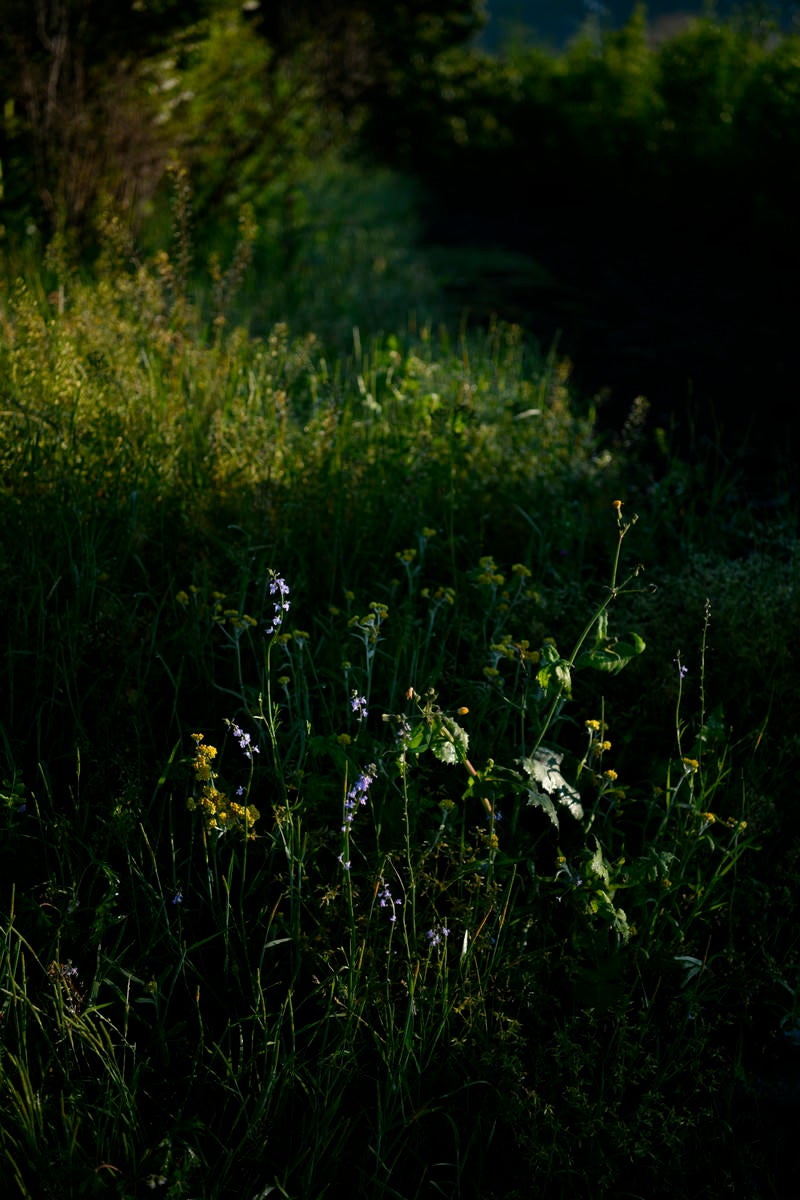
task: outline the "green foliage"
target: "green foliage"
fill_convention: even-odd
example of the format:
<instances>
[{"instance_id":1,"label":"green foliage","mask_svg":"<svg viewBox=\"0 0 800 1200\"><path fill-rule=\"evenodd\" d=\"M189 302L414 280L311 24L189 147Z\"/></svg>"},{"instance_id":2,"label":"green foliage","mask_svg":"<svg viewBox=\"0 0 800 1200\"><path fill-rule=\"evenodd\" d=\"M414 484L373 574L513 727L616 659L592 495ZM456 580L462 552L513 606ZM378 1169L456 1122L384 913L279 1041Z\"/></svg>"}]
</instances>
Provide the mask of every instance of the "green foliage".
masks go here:
<instances>
[{"instance_id":1,"label":"green foliage","mask_svg":"<svg viewBox=\"0 0 800 1200\"><path fill-rule=\"evenodd\" d=\"M49 238L55 230L85 241L100 202L109 199L130 219L150 200L163 170L165 149L157 124L157 106L147 82L147 60L171 42L174 31L198 20L208 6L207 0L160 0L153 4L122 3L115 6L112 20L106 6L94 0L57 0L53 3L8 1L0 19L0 75L4 81L0 100L6 117L0 126L0 158L6 178L5 223L14 243L30 238L30 231L40 227Z\"/></svg>"},{"instance_id":2,"label":"green foliage","mask_svg":"<svg viewBox=\"0 0 800 1200\"><path fill-rule=\"evenodd\" d=\"M106 218L93 274L74 264L62 239L2 292L0 483L2 601L0 841L0 1178L10 1194L203 1195L510 1196L725 1195L731 1183L759 1175L775 1195L785 1183L772 1151L774 1116L762 1047L795 1029L800 989L793 907L797 881L795 658L785 633L796 607L796 530L789 516L762 523L744 509L727 475L714 483L691 463L668 461L657 478L622 439L603 441L570 385L568 364L533 352L520 329L500 324L460 337L420 322L380 332L344 331L349 263L379 296L378 252L401 259L412 236L346 220L344 199L353 180L392 230L391 176L370 181L340 164L313 182L297 177L304 208L291 261L302 266L291 327L249 303L247 265L267 251L256 230L258 170L244 182L236 242L199 263L187 169L174 170L174 246L141 255L123 222ZM647 120L634 63L644 61L636 28L614 44L627 73L628 130ZM585 122L611 82L584 45ZM221 50L212 27L192 69L210 74ZM324 340L303 327L332 309ZM397 293L417 269L397 264ZM291 154L311 154L301 132Z\"/></svg>"},{"instance_id":3,"label":"green foliage","mask_svg":"<svg viewBox=\"0 0 800 1200\"><path fill-rule=\"evenodd\" d=\"M291 208L299 179L309 176L312 165L331 143L336 124L332 114L327 118L321 107L321 94L314 82L294 61L279 58L267 42L253 35L239 5L217 5L207 24L195 30L184 46L179 75L180 91L169 109L172 143L176 153L187 161L195 180L197 211L229 217L246 201L267 212L271 206ZM235 75L230 72L231 60L237 63ZM292 221L282 221L289 235ZM175 64L167 63L163 69L175 71Z\"/></svg>"},{"instance_id":4,"label":"green foliage","mask_svg":"<svg viewBox=\"0 0 800 1200\"><path fill-rule=\"evenodd\" d=\"M380 160L386 153L423 178L444 214L464 210L523 223L532 211L567 205L591 192L594 218L613 222L613 227L652 233L658 222L684 214L690 232L718 230L726 221L757 220L764 235L790 228L791 212L776 169L793 172L793 132L798 126L792 79L796 79L797 36L790 34L768 41L745 23L721 22L711 14L694 20L672 38L654 45L647 37L645 10L640 4L623 30L601 32L590 26L559 54L522 42L495 56L455 47L435 60L433 76L396 122L403 135L386 148L380 127L368 122L364 130L372 153ZM759 201L754 212L749 199L754 182Z\"/></svg>"}]
</instances>

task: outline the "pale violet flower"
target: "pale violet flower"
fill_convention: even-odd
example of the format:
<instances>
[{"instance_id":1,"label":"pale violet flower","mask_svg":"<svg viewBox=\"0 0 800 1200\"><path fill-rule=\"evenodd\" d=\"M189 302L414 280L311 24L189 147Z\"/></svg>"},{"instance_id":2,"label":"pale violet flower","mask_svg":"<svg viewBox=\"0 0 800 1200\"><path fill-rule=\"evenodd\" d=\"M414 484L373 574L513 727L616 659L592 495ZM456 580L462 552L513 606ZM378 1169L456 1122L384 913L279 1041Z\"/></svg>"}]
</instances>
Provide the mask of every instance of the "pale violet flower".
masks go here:
<instances>
[{"instance_id":1,"label":"pale violet flower","mask_svg":"<svg viewBox=\"0 0 800 1200\"><path fill-rule=\"evenodd\" d=\"M427 932L427 937L431 947L440 947L450 934L450 929L442 924L435 926Z\"/></svg>"},{"instance_id":2,"label":"pale violet flower","mask_svg":"<svg viewBox=\"0 0 800 1200\"><path fill-rule=\"evenodd\" d=\"M389 922L395 922L397 918L396 916L395 907L402 905L402 899L395 900L392 896L391 891L388 885L384 884L382 888L378 891L377 896L380 907L389 909Z\"/></svg>"},{"instance_id":3,"label":"pale violet flower","mask_svg":"<svg viewBox=\"0 0 800 1200\"><path fill-rule=\"evenodd\" d=\"M245 731L239 726L232 722L228 722L230 729L234 737L247 758L252 759L254 753L260 753L260 748L252 742L251 734Z\"/></svg>"},{"instance_id":4,"label":"pale violet flower","mask_svg":"<svg viewBox=\"0 0 800 1200\"><path fill-rule=\"evenodd\" d=\"M377 772L374 765L370 764L359 776L355 783L348 792L344 802L344 823L341 828L343 832L352 825L357 808L361 805L366 805L368 789L376 777Z\"/></svg>"},{"instance_id":5,"label":"pale violet flower","mask_svg":"<svg viewBox=\"0 0 800 1200\"><path fill-rule=\"evenodd\" d=\"M273 572L269 587L270 594L274 597L273 604L273 614L270 624L265 628L268 635L276 633L279 629L286 614L290 608L289 594L290 590L284 579L279 575Z\"/></svg>"}]
</instances>

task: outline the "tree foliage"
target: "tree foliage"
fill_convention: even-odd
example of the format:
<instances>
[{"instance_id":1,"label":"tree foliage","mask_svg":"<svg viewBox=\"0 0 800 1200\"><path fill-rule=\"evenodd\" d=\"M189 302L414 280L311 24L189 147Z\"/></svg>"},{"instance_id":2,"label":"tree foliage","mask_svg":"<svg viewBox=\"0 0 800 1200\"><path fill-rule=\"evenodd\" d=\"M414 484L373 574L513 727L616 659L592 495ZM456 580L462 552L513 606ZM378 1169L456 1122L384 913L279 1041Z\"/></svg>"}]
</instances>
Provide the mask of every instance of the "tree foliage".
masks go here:
<instances>
[{"instance_id":1,"label":"tree foliage","mask_svg":"<svg viewBox=\"0 0 800 1200\"><path fill-rule=\"evenodd\" d=\"M109 193L119 207L130 210L153 185L162 158L150 100L141 75L141 62L168 43L175 31L199 19L208 9L210 0L125 0L110 7L101 0L6 0L0 11L0 70L3 117L0 123L0 163L4 164L6 213L41 223L49 230L76 228L87 221L101 192Z\"/></svg>"}]
</instances>

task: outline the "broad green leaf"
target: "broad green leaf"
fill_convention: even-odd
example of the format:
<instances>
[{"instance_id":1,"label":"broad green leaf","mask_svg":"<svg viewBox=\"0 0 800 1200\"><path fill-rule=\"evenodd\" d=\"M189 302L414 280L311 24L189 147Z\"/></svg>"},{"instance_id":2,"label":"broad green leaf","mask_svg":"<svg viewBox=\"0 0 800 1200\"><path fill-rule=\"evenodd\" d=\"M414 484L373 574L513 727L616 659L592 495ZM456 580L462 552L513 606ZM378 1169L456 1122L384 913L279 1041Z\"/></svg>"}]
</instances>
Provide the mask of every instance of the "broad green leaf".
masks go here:
<instances>
[{"instance_id":1,"label":"broad green leaf","mask_svg":"<svg viewBox=\"0 0 800 1200\"><path fill-rule=\"evenodd\" d=\"M613 674L619 672L635 657L641 654L645 648L645 643L639 635L632 632L627 635L627 640L608 637L608 614L604 611L599 617L596 626L594 645L580 654L575 663L575 669L591 668Z\"/></svg>"},{"instance_id":2,"label":"broad green leaf","mask_svg":"<svg viewBox=\"0 0 800 1200\"><path fill-rule=\"evenodd\" d=\"M430 746L433 731L429 725L424 722L420 722L413 730L406 743L407 750L415 754L419 754L426 750Z\"/></svg>"},{"instance_id":3,"label":"broad green leaf","mask_svg":"<svg viewBox=\"0 0 800 1200\"><path fill-rule=\"evenodd\" d=\"M539 669L537 675L537 681L548 699L560 694L567 698L571 697L571 674L568 662L561 658L554 643L548 641L542 646Z\"/></svg>"}]
</instances>

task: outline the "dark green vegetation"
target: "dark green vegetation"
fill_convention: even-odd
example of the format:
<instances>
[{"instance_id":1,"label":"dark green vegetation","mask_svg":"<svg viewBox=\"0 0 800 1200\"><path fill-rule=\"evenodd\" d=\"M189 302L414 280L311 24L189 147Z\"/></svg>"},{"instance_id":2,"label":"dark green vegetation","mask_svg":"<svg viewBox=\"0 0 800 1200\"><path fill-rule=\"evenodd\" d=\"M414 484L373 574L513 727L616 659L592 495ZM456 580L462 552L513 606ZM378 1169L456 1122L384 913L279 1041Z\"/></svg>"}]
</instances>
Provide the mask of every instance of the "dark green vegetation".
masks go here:
<instances>
[{"instance_id":1,"label":"dark green vegetation","mask_svg":"<svg viewBox=\"0 0 800 1200\"><path fill-rule=\"evenodd\" d=\"M630 391L621 414L576 387L569 363L530 326L490 316L569 294L524 241L588 171L624 254L626 204L679 203L682 181L693 180L699 246L725 223L720 201L737 177L748 230L791 262L790 207L780 188L796 169L798 45L707 21L656 52L637 23L599 44L584 40L556 59L523 47L491 60L469 49L470 4L244 6L131 5L113 28L67 0L3 17L4 106L0 409L0 618L7 637L0 669L0 1178L6 1196L239 1197L775 1197L789 1194L798 1099L800 813L796 804L798 567L791 424L754 450L719 389L716 428L700 407L670 421ZM751 338L776 337L768 304ZM770 396L753 391L749 406L767 421ZM786 380L793 379L788 345L775 350Z\"/></svg>"}]
</instances>

